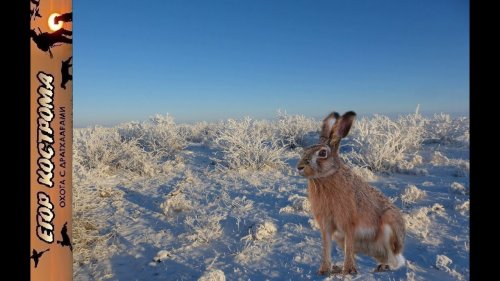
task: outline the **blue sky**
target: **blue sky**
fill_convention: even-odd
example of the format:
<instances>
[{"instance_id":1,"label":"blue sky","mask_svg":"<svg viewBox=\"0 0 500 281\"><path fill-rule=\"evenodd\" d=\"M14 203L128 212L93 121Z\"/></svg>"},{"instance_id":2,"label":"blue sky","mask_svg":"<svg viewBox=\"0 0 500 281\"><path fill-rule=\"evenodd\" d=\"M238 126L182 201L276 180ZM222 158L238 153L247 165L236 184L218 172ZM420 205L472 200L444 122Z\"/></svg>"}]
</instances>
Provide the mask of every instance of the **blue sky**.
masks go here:
<instances>
[{"instance_id":1,"label":"blue sky","mask_svg":"<svg viewBox=\"0 0 500 281\"><path fill-rule=\"evenodd\" d=\"M74 19L74 123L78 127L96 124L110 125L125 121L144 120L155 114L172 114L178 122L237 118L248 115L257 118L271 118L278 108L308 116L321 117L332 110L341 111L354 110L360 114L411 112L419 103L424 112L469 113L469 2L460 0L380 0L374 1L318 0L314 1L274 0L190 0L106 1L73 1Z\"/></svg>"}]
</instances>

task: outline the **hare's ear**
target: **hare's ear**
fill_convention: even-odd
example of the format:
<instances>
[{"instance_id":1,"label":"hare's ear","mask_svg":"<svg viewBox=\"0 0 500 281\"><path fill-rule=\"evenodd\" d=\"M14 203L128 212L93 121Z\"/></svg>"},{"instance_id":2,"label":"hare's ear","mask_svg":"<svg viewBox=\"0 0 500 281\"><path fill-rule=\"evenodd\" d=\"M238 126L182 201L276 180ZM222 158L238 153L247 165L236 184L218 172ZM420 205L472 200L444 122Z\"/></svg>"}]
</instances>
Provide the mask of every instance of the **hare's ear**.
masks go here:
<instances>
[{"instance_id":1,"label":"hare's ear","mask_svg":"<svg viewBox=\"0 0 500 281\"><path fill-rule=\"evenodd\" d=\"M356 116L356 113L352 111L348 111L350 112L345 113L340 119L335 129L335 134L336 134L342 138L346 137L348 134Z\"/></svg>"},{"instance_id":2,"label":"hare's ear","mask_svg":"<svg viewBox=\"0 0 500 281\"><path fill-rule=\"evenodd\" d=\"M323 121L322 128L320 136L320 143L326 144L329 142L332 135L333 128L340 116L337 112L331 112Z\"/></svg>"},{"instance_id":3,"label":"hare's ear","mask_svg":"<svg viewBox=\"0 0 500 281\"><path fill-rule=\"evenodd\" d=\"M356 116L356 112L350 111L341 116L333 127L330 140L329 139L329 144L333 151L338 151L341 139L347 136L354 121Z\"/></svg>"}]
</instances>

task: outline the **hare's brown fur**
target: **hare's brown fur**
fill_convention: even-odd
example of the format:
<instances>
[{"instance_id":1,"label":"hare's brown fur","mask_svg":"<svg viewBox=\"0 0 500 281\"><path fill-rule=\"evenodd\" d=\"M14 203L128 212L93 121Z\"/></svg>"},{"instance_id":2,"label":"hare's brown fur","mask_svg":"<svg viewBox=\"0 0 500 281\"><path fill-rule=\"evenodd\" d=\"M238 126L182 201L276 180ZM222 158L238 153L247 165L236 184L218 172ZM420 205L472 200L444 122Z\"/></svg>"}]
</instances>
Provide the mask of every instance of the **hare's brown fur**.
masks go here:
<instances>
[{"instance_id":1,"label":"hare's brown fur","mask_svg":"<svg viewBox=\"0 0 500 281\"><path fill-rule=\"evenodd\" d=\"M359 252L373 257L380 263L378 270L389 268L398 268L405 262L402 254L405 237L405 225L401 212L378 190L369 185L353 172L343 163L338 154L340 140L347 135L355 116L354 112L350 112L341 117L337 114L331 113L324 121L321 137L321 144L307 148L298 164L299 172L308 178L308 194L313 215L319 225L323 242L323 258L319 273L323 274L332 272L330 257L330 243L333 238L343 250L345 254L344 264L342 270L342 274L356 273L354 255Z\"/></svg>"}]
</instances>

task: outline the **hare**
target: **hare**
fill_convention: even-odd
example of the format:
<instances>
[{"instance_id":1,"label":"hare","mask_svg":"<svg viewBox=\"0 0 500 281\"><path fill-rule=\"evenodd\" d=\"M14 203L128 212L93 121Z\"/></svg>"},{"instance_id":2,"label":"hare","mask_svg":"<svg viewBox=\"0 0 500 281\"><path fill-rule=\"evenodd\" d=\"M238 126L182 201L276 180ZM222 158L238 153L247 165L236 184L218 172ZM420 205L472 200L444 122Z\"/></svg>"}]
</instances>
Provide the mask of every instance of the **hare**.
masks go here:
<instances>
[{"instance_id":1,"label":"hare","mask_svg":"<svg viewBox=\"0 0 500 281\"><path fill-rule=\"evenodd\" d=\"M320 228L323 244L322 261L318 274L328 274L332 273L353 274L357 273L355 262L355 253L361 253L371 256L377 260L379 264L374 271L381 271L398 269L406 263L402 254L405 238L405 222L399 209L395 206L378 190L368 184L350 170L342 161L339 155L339 147L341 139L347 136L356 116L354 112L350 111L341 116L336 111L328 115L323 121L319 144L306 148L297 166L298 173L308 179L308 195L311 205L312 213ZM336 241L344 252L344 259L343 268L331 265L331 239Z\"/></svg>"}]
</instances>

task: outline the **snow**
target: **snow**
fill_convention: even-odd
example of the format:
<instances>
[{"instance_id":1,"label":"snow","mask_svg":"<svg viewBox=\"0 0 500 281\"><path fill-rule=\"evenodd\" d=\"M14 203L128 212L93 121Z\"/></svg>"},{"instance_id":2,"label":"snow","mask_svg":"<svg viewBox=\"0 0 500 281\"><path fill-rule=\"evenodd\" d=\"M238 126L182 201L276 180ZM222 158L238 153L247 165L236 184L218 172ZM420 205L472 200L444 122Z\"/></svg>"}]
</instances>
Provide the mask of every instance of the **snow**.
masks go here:
<instances>
[{"instance_id":1,"label":"snow","mask_svg":"<svg viewBox=\"0 0 500 281\"><path fill-rule=\"evenodd\" d=\"M110 128L95 127L75 130L74 161L74 280L338 280L334 277L316 275L321 261L321 237L315 221L311 217L305 179L296 174L295 169L302 147L314 144L318 141L319 121L301 116L289 116L281 112L275 120L228 120L220 123L176 124L171 116L156 116L146 123L133 122ZM352 280L469 280L469 143L467 118L452 119L442 114L429 119L411 114L394 120L380 116L362 121L363 132L358 131L355 121L352 133L342 144L341 153L357 174L384 193L403 211L407 226L407 235L403 254L407 264L396 271L375 273L376 261L362 254L355 257L359 274L345 279ZM334 244L331 257L334 264L341 266L343 259L342 251ZM405 125L411 128L405 132L416 135L418 140L411 140L402 134ZM397 141L405 144L405 148L398 146ZM366 140L374 134L378 136L372 140ZM378 143L388 140L388 145Z\"/></svg>"}]
</instances>

